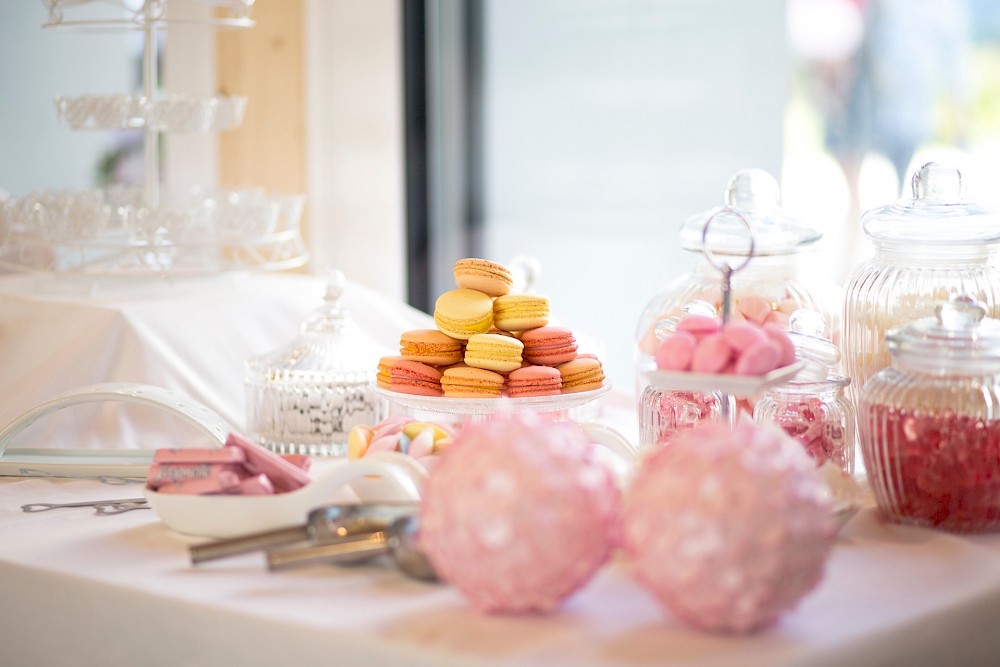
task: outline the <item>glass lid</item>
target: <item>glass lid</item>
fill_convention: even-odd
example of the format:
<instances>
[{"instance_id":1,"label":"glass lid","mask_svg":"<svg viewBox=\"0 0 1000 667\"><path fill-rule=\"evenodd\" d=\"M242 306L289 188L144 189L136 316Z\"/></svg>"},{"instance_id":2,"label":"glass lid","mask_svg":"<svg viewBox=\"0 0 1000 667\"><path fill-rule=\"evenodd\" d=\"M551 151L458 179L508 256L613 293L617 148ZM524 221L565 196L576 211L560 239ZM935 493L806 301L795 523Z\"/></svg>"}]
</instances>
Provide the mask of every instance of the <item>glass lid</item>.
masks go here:
<instances>
[{"instance_id":1,"label":"glass lid","mask_svg":"<svg viewBox=\"0 0 1000 667\"><path fill-rule=\"evenodd\" d=\"M865 234L874 241L912 243L936 243L945 242L950 245L964 245L1000 242L1000 211L970 201L965 198L962 175L959 169L929 161L912 175L912 197L901 199L889 205L866 212L861 221Z\"/></svg>"},{"instance_id":2,"label":"glass lid","mask_svg":"<svg viewBox=\"0 0 1000 667\"><path fill-rule=\"evenodd\" d=\"M684 223L681 233L682 246L687 250L700 251L707 245L713 254L746 256L751 250L747 229L748 225L753 235L752 253L756 255L776 255L789 254L820 239L822 235L819 231L787 213L780 205L780 188L772 175L762 169L746 169L736 173L730 180L725 193L725 206L714 208L691 217ZM706 233L705 227L710 219L713 223Z\"/></svg>"},{"instance_id":3,"label":"glass lid","mask_svg":"<svg viewBox=\"0 0 1000 667\"><path fill-rule=\"evenodd\" d=\"M890 353L896 354L900 352L919 357L963 361L988 360L1000 360L1000 320L986 317L987 308L968 294L956 294L937 306L935 317L921 319L891 330L886 334L886 342Z\"/></svg>"},{"instance_id":4,"label":"glass lid","mask_svg":"<svg viewBox=\"0 0 1000 667\"><path fill-rule=\"evenodd\" d=\"M803 367L796 376L796 382L811 382L824 380L833 372L841 357L841 353L835 344L823 335L827 324L818 312L806 309L798 309L790 316L788 326L788 335L796 349L796 355L803 363Z\"/></svg>"}]
</instances>

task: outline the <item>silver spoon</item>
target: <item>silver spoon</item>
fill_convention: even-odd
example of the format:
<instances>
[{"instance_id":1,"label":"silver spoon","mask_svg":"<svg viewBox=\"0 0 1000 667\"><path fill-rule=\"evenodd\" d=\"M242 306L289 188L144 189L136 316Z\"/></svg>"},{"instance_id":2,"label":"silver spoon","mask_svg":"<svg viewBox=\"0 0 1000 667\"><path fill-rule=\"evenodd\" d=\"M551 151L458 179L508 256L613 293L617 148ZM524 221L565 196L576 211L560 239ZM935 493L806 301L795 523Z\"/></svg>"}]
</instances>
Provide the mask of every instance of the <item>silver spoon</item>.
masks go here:
<instances>
[{"instance_id":1,"label":"silver spoon","mask_svg":"<svg viewBox=\"0 0 1000 667\"><path fill-rule=\"evenodd\" d=\"M97 514L117 514L138 509L148 509L146 498L126 498L128 499L85 501L66 503L31 503L20 506L23 512L31 513L47 511L55 509L64 508L93 507Z\"/></svg>"},{"instance_id":2,"label":"silver spoon","mask_svg":"<svg viewBox=\"0 0 1000 667\"><path fill-rule=\"evenodd\" d=\"M395 519L388 529L354 537L335 543L301 548L272 551L267 554L268 568L273 571L320 563L355 563L364 558L388 554L400 570L409 577L421 580L432 581L437 579L436 573L424 554L420 550L418 544L419 519L414 515L409 515Z\"/></svg>"}]
</instances>

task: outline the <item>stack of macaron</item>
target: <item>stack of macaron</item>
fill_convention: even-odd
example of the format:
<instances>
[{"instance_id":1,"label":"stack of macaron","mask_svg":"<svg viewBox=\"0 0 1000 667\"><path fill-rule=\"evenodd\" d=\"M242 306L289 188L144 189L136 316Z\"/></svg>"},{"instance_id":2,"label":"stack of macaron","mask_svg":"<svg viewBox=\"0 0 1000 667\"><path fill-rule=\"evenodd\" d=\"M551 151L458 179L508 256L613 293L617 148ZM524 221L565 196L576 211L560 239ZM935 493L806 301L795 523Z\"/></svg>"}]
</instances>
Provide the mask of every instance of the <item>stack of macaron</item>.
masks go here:
<instances>
[{"instance_id":1,"label":"stack of macaron","mask_svg":"<svg viewBox=\"0 0 1000 667\"><path fill-rule=\"evenodd\" d=\"M748 320L723 324L719 318L702 315L688 315L678 322L674 333L660 343L655 356L657 367L662 370L730 374L749 376L761 375L796 362L795 347L791 340L781 327L773 324L760 325Z\"/></svg>"},{"instance_id":2,"label":"stack of macaron","mask_svg":"<svg viewBox=\"0 0 1000 667\"><path fill-rule=\"evenodd\" d=\"M578 354L576 338L570 329L549 325L550 309L549 299L541 294L511 294L513 280L510 270L501 264L486 259L467 258L457 261L453 271L457 288L440 295L436 302L433 316L436 328L407 331L401 334L399 354L381 358L376 381L383 388L407 394L461 398L529 397L581 392L600 388L604 382L603 364L593 355Z\"/></svg>"}]
</instances>

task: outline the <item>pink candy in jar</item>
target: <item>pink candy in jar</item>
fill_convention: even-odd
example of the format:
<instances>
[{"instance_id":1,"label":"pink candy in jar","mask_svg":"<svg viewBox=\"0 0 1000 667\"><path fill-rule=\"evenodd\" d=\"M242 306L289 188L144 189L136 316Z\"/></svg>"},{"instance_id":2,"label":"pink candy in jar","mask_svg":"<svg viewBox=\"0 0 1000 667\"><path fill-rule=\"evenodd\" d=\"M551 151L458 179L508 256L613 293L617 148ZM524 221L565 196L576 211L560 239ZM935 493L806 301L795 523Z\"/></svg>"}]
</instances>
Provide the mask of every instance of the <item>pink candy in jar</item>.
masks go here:
<instances>
[{"instance_id":1,"label":"pink candy in jar","mask_svg":"<svg viewBox=\"0 0 1000 667\"><path fill-rule=\"evenodd\" d=\"M594 445L590 444L576 424L510 415L467 427L457 434L453 445L445 451L426 485L421 510L421 545L438 575L458 588L477 609L488 612L551 611L566 597L585 584L608 559L619 538L620 494L612 473Z\"/></svg>"},{"instance_id":2,"label":"pink candy in jar","mask_svg":"<svg viewBox=\"0 0 1000 667\"><path fill-rule=\"evenodd\" d=\"M728 373L740 375L763 375L780 367L792 364L796 361L794 345L782 329L773 325L760 326L747 321L723 323L719 318L702 315L688 315L677 322L675 333L666 336L657 349L655 356L657 368L666 371L688 371L702 373Z\"/></svg>"}]
</instances>

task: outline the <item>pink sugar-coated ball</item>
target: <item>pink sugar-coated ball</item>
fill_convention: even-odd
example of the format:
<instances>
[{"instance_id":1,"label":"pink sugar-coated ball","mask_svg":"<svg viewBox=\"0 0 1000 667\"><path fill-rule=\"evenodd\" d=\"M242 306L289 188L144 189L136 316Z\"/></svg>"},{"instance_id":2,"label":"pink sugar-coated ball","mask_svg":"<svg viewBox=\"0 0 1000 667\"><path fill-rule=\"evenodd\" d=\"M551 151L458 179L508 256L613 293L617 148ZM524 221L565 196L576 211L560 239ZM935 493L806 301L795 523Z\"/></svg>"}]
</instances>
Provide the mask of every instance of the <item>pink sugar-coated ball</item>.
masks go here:
<instances>
[{"instance_id":1,"label":"pink sugar-coated ball","mask_svg":"<svg viewBox=\"0 0 1000 667\"><path fill-rule=\"evenodd\" d=\"M763 375L777 368L781 355L781 350L776 343L766 337L745 350L739 355L734 367L734 373L738 375L751 376Z\"/></svg>"},{"instance_id":2,"label":"pink sugar-coated ball","mask_svg":"<svg viewBox=\"0 0 1000 667\"><path fill-rule=\"evenodd\" d=\"M421 525L420 544L440 577L457 587L478 611L511 613L553 610L562 600L586 583L609 558L620 537L620 494L610 468L575 423L546 420L533 416L504 416L464 428L441 456L426 485L420 513Z\"/></svg>"},{"instance_id":3,"label":"pink sugar-coated ball","mask_svg":"<svg viewBox=\"0 0 1000 667\"><path fill-rule=\"evenodd\" d=\"M641 465L624 499L624 549L635 577L675 615L698 628L714 632L749 633L771 625L819 583L836 534L835 520L815 464L799 443L772 424L758 425L743 419L731 430L723 424L708 423L677 435L668 446L654 451Z\"/></svg>"},{"instance_id":4,"label":"pink sugar-coated ball","mask_svg":"<svg viewBox=\"0 0 1000 667\"><path fill-rule=\"evenodd\" d=\"M695 337L685 332L678 332L663 341L659 346L655 356L656 364L659 369L671 371L682 371L689 370L697 343Z\"/></svg>"},{"instance_id":5,"label":"pink sugar-coated ball","mask_svg":"<svg viewBox=\"0 0 1000 667\"><path fill-rule=\"evenodd\" d=\"M706 336L699 341L692 357L691 370L702 373L717 373L722 371L730 361L733 355L732 349L726 343L721 333L714 333Z\"/></svg>"},{"instance_id":6,"label":"pink sugar-coated ball","mask_svg":"<svg viewBox=\"0 0 1000 667\"><path fill-rule=\"evenodd\" d=\"M677 324L676 331L689 333L699 339L707 335L717 333L721 330L722 324L720 319L706 315L692 314L684 316Z\"/></svg>"},{"instance_id":7,"label":"pink sugar-coated ball","mask_svg":"<svg viewBox=\"0 0 1000 667\"><path fill-rule=\"evenodd\" d=\"M724 341L736 352L741 352L755 344L768 339L761 329L761 328L751 323L745 322L741 323L727 323L722 332Z\"/></svg>"},{"instance_id":8,"label":"pink sugar-coated ball","mask_svg":"<svg viewBox=\"0 0 1000 667\"><path fill-rule=\"evenodd\" d=\"M797 359L796 353L796 349L794 344L783 328L773 325L767 324L762 329L763 333L769 337L773 342L777 344L781 352L779 359L779 366L786 366L795 363Z\"/></svg>"}]
</instances>

